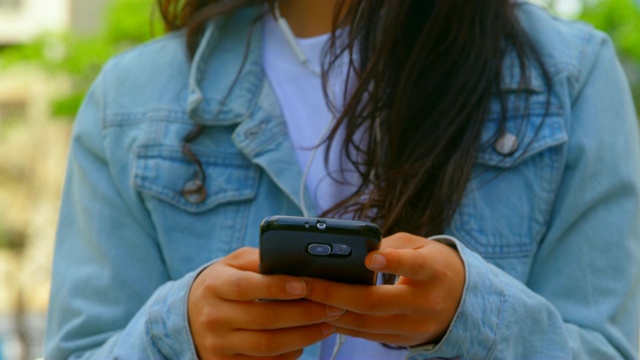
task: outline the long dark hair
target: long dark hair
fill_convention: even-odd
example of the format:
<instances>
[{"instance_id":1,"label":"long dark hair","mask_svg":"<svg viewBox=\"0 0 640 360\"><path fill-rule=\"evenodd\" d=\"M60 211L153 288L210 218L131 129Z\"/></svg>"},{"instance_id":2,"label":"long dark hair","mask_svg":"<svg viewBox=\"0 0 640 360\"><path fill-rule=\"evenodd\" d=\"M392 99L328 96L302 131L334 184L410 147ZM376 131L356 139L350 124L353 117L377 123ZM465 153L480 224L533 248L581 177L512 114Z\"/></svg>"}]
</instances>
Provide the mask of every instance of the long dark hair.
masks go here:
<instances>
[{"instance_id":1,"label":"long dark hair","mask_svg":"<svg viewBox=\"0 0 640 360\"><path fill-rule=\"evenodd\" d=\"M542 68L547 82L548 77L539 56L519 23L511 0L355 0L339 1L335 13L347 15L334 18L334 29L323 67L324 83L341 55L350 54L349 78L357 80L337 118L337 122L327 139L330 148L340 127L346 130L345 142L339 145L358 172L362 181L354 193L331 208L325 214L345 214L379 223L386 234L402 231L423 235L442 233L451 221L464 195L478 150L481 146L481 132L489 113L490 104L496 92L502 105L502 130L506 121L506 94L498 92L503 74L503 61L508 50L515 51L519 60L522 86L527 84L527 61L533 61ZM254 0L219 1L209 0L158 0L168 30L187 28L187 51L194 54L206 20L252 3L261 3ZM336 33L335 29L344 27L349 30Z\"/></svg>"}]
</instances>

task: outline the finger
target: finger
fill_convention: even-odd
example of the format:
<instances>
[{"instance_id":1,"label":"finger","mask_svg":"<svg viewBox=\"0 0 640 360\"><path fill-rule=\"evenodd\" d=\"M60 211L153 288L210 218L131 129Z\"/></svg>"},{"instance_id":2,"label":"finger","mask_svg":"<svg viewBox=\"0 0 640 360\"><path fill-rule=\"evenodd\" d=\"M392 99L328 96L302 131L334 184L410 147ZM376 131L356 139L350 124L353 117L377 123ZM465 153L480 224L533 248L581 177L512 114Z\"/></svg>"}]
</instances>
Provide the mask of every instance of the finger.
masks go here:
<instances>
[{"instance_id":1,"label":"finger","mask_svg":"<svg viewBox=\"0 0 640 360\"><path fill-rule=\"evenodd\" d=\"M407 233L401 232L386 237L382 240L380 245L380 249L390 248L395 249L418 249L429 244L430 241L428 239Z\"/></svg>"},{"instance_id":2,"label":"finger","mask_svg":"<svg viewBox=\"0 0 640 360\"><path fill-rule=\"evenodd\" d=\"M225 341L229 344L242 344L241 351L242 355L259 356L275 356L292 352L318 342L329 336L336 330L336 326L326 323L322 323L308 326L267 331L248 331L242 330L236 331Z\"/></svg>"},{"instance_id":3,"label":"finger","mask_svg":"<svg viewBox=\"0 0 640 360\"><path fill-rule=\"evenodd\" d=\"M219 261L240 270L250 271L255 273L259 272L259 250L255 248L244 247L235 251Z\"/></svg>"},{"instance_id":4,"label":"finger","mask_svg":"<svg viewBox=\"0 0 640 360\"><path fill-rule=\"evenodd\" d=\"M303 279L296 277L284 275L264 275L256 273L252 271L241 271L223 264L214 264L198 277L207 277L206 281L210 286L206 287L213 295L224 299L236 301L251 301L259 299L286 300L296 299L304 297L309 291L308 286Z\"/></svg>"},{"instance_id":5,"label":"finger","mask_svg":"<svg viewBox=\"0 0 640 360\"><path fill-rule=\"evenodd\" d=\"M291 301L254 302L248 303L239 311L234 314L220 314L227 319L219 319L222 321L226 320L232 322L236 328L255 330L271 330L297 327L321 323L333 320L344 314L345 310L330 306L309 301L300 301L295 300Z\"/></svg>"},{"instance_id":6,"label":"finger","mask_svg":"<svg viewBox=\"0 0 640 360\"><path fill-rule=\"evenodd\" d=\"M373 286L367 285L357 285L338 283L315 278L303 278L310 288L309 293L304 297L316 302L359 313L366 314L384 315L401 313L406 311L408 307L412 306L411 290L408 286L386 285Z\"/></svg>"},{"instance_id":7,"label":"finger","mask_svg":"<svg viewBox=\"0 0 640 360\"><path fill-rule=\"evenodd\" d=\"M431 278L433 271L433 263L429 257L427 252L413 249L394 249L389 248L373 252L367 255L365 262L366 266L372 270L380 272L402 276L414 279L425 280Z\"/></svg>"},{"instance_id":8,"label":"finger","mask_svg":"<svg viewBox=\"0 0 640 360\"><path fill-rule=\"evenodd\" d=\"M463 276L460 272L464 273L464 266L459 253L455 249L436 241L426 240L425 246L415 249L395 249L389 248L373 252L367 255L365 259L365 264L371 269L376 271L398 275L408 278L426 281L435 277L443 279L458 277Z\"/></svg>"}]
</instances>

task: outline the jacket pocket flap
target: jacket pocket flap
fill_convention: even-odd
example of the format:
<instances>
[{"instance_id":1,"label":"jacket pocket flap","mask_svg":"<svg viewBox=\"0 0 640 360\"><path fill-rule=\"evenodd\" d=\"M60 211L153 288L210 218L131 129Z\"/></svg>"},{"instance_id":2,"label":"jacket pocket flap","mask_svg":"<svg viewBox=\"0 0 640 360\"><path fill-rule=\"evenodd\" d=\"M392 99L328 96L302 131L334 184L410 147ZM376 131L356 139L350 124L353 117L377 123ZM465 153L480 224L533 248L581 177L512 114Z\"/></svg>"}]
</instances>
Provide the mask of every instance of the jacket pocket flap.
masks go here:
<instances>
[{"instance_id":1,"label":"jacket pocket flap","mask_svg":"<svg viewBox=\"0 0 640 360\"><path fill-rule=\"evenodd\" d=\"M547 108L544 104L537 105L533 104L529 110L526 118L519 112L508 113L506 122L504 126L504 131L500 132L500 118L492 118L488 120L484 127L481 139L481 146L477 155L477 163L502 168L509 168L529 157L547 148L565 143L568 139L564 121L561 110L556 107Z\"/></svg>"},{"instance_id":2,"label":"jacket pocket flap","mask_svg":"<svg viewBox=\"0 0 640 360\"><path fill-rule=\"evenodd\" d=\"M133 178L134 187L141 192L154 196L189 212L202 212L224 203L252 199L255 195L258 187L259 173L258 169L245 158L236 154L198 154L198 158L202 163L206 176L204 199L198 202L189 201L183 194L186 184L194 178L198 167L181 153L181 149L173 147L161 146L144 146L136 149L136 160Z\"/></svg>"}]
</instances>

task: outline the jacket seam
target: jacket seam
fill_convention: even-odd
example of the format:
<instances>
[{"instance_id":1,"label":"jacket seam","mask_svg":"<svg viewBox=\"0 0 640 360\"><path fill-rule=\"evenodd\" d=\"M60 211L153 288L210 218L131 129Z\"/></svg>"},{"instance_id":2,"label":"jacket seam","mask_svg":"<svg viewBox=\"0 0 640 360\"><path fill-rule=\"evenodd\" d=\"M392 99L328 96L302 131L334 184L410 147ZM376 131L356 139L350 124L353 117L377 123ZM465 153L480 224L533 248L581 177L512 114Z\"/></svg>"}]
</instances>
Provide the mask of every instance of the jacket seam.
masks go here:
<instances>
[{"instance_id":1,"label":"jacket seam","mask_svg":"<svg viewBox=\"0 0 640 360\"><path fill-rule=\"evenodd\" d=\"M506 294L504 281L499 281L501 293L500 294L500 299L498 308L498 312L496 315L496 319L497 321L495 334L492 342L487 352L485 359L490 359L494 354L496 350L497 346L498 339L501 333L502 329L502 324L503 326L502 319L503 313L506 301Z\"/></svg>"}]
</instances>

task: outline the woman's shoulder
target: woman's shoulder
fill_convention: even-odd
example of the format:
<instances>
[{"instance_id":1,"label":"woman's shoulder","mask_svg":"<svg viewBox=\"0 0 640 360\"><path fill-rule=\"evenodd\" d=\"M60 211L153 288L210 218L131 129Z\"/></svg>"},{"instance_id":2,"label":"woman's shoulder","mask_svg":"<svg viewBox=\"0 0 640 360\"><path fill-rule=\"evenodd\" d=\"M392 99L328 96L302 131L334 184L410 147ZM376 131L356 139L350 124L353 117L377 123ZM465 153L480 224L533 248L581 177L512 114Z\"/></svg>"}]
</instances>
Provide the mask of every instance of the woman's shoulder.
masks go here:
<instances>
[{"instance_id":1,"label":"woman's shoulder","mask_svg":"<svg viewBox=\"0 0 640 360\"><path fill-rule=\"evenodd\" d=\"M112 57L105 65L104 70L111 73L120 74L124 76L143 73L156 72L156 76L167 72L167 67L175 68L177 70L184 67L188 67L189 61L186 47L184 31L175 31L145 42Z\"/></svg>"},{"instance_id":2,"label":"woman's shoulder","mask_svg":"<svg viewBox=\"0 0 640 360\"><path fill-rule=\"evenodd\" d=\"M566 77L572 97L577 94L595 65L601 57L601 53L614 51L609 38L606 34L593 28L590 24L579 21L561 19L552 15L545 9L526 1L520 1L516 6L516 12L521 23L539 54L551 78Z\"/></svg>"},{"instance_id":3,"label":"woman's shoulder","mask_svg":"<svg viewBox=\"0 0 640 360\"><path fill-rule=\"evenodd\" d=\"M190 63L185 44L185 36L183 31L177 31L138 45L113 57L104 65L97 82L101 88L107 111L125 112L148 109L156 105L162 107L181 107L182 104L175 103L177 99L181 99L188 88L189 72Z\"/></svg>"}]
</instances>

